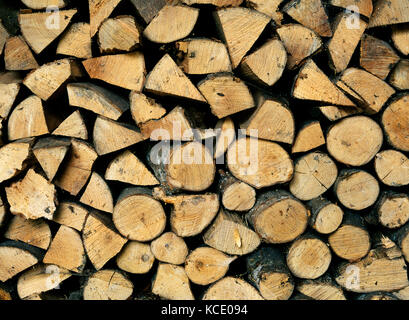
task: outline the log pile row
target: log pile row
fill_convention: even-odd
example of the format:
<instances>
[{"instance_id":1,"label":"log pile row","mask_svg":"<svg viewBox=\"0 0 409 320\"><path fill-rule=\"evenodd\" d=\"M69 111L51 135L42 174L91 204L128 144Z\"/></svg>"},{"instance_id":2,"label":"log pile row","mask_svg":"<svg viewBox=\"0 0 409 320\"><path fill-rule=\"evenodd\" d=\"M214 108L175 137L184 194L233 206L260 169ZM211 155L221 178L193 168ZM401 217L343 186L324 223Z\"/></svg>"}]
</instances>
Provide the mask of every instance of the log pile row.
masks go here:
<instances>
[{"instance_id":1,"label":"log pile row","mask_svg":"<svg viewBox=\"0 0 409 320\"><path fill-rule=\"evenodd\" d=\"M20 0L18 9L0 8L10 17L0 24L0 51L3 60L0 80L0 300L84 299L89 300L197 299L336 300L409 300L408 264L409 260L409 91L409 2L405 0L114 0Z\"/></svg>"}]
</instances>

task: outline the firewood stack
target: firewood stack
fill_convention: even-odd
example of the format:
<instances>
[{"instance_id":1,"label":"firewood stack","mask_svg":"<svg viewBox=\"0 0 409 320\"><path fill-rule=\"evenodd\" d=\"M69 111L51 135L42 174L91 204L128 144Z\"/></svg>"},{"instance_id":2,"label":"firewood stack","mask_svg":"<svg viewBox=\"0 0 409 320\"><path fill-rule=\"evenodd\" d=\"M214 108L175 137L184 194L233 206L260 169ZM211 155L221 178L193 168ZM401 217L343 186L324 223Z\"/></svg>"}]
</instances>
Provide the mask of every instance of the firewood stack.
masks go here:
<instances>
[{"instance_id":1,"label":"firewood stack","mask_svg":"<svg viewBox=\"0 0 409 320\"><path fill-rule=\"evenodd\" d=\"M268 0L70 0L22 0L16 6L1 8L0 51L4 59L0 80L0 300L95 299L127 300L160 299L251 299L284 300L312 299L409 300L407 265L409 261L409 90L409 4L408 0Z\"/></svg>"}]
</instances>

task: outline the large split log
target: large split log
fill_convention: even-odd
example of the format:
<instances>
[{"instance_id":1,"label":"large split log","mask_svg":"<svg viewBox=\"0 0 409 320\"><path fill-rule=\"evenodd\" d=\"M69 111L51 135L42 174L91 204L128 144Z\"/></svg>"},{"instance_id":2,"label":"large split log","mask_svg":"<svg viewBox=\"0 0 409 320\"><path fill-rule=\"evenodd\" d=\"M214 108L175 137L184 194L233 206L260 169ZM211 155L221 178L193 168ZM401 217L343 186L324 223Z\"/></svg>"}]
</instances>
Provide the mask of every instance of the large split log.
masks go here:
<instances>
[{"instance_id":1,"label":"large split log","mask_svg":"<svg viewBox=\"0 0 409 320\"><path fill-rule=\"evenodd\" d=\"M152 267L155 260L155 257L152 252L149 244L142 243L135 241L129 241L123 248L116 258L116 262L119 268L124 271L134 274L144 274L150 271Z\"/></svg>"},{"instance_id":2,"label":"large split log","mask_svg":"<svg viewBox=\"0 0 409 320\"><path fill-rule=\"evenodd\" d=\"M83 296L85 300L126 300L132 295L133 289L133 283L129 280L122 273L115 270L102 270L97 272L90 276L84 288Z\"/></svg>"}]
</instances>

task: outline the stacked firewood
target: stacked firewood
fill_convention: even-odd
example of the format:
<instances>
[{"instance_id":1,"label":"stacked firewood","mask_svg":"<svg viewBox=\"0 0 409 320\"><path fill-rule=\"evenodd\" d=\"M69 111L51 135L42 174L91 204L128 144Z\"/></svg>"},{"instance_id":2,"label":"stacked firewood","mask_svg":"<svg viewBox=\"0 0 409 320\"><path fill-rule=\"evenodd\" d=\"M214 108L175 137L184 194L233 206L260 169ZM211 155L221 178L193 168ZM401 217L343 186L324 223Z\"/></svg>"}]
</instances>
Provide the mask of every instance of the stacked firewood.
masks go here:
<instances>
[{"instance_id":1,"label":"stacked firewood","mask_svg":"<svg viewBox=\"0 0 409 320\"><path fill-rule=\"evenodd\" d=\"M407 264L409 260L409 91L409 1L403 0L88 0L23 0L0 8L0 51L3 60L0 84L0 299L44 300L49 299L109 299L113 300L172 299L240 300L335 299L392 300L409 299Z\"/></svg>"}]
</instances>

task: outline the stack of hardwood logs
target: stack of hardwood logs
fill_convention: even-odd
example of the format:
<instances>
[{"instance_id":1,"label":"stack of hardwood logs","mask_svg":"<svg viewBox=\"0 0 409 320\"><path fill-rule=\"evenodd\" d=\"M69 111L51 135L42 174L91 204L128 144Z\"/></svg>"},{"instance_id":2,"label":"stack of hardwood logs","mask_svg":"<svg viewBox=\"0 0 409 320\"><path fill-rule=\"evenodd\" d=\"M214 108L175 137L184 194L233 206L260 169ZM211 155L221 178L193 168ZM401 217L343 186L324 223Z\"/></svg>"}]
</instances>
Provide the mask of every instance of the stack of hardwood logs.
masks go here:
<instances>
[{"instance_id":1,"label":"stack of hardwood logs","mask_svg":"<svg viewBox=\"0 0 409 320\"><path fill-rule=\"evenodd\" d=\"M0 51L3 60L0 84L0 300L92 299L131 300L154 299L285 299L388 300L409 299L407 265L409 261L409 57L409 1L403 0L110 0L24 0L10 7L0 7Z\"/></svg>"}]
</instances>

